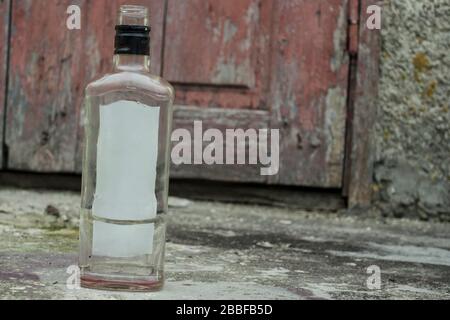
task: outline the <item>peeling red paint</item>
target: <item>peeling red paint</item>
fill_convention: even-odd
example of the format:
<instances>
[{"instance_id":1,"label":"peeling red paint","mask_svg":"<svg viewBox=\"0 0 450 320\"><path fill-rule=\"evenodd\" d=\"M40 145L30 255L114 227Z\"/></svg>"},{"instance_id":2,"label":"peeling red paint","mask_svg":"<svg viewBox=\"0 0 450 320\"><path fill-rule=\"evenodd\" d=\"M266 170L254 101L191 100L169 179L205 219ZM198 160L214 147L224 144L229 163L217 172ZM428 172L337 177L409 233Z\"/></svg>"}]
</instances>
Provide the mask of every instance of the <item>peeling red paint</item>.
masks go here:
<instances>
[{"instance_id":1,"label":"peeling red paint","mask_svg":"<svg viewBox=\"0 0 450 320\"><path fill-rule=\"evenodd\" d=\"M176 104L190 107L199 116L203 111L210 127L221 124L222 119L216 119L217 115L238 117L240 108L250 118L245 124L250 125L256 121L260 128L265 125L280 129L282 137L280 175L265 181L250 169L239 178L239 173L217 175L217 171L208 171L201 177L239 180L307 186L341 188L344 162L346 107L349 74L348 21L354 19L352 5L356 0L244 0L226 1L198 0L168 1L166 21L164 17L165 0L140 0L135 2L150 6L152 30L152 51L153 71L176 83ZM11 43L11 58L8 93L7 143L10 147L9 169L60 172L79 172L81 164L82 125L80 121L83 89L88 82L111 69L115 18L118 5L127 1L97 0L93 1L81 0L77 2L84 12L81 31L70 31L65 28L66 7L73 1L65 0L48 0L44 1L16 1L12 13L14 36ZM177 177L192 177L194 171L176 171ZM186 119L176 119L176 125L186 125ZM164 42L162 37L164 20L166 31ZM188 114L184 107L181 115Z\"/></svg>"},{"instance_id":2,"label":"peeling red paint","mask_svg":"<svg viewBox=\"0 0 450 320\"><path fill-rule=\"evenodd\" d=\"M45 1L14 1L12 13L12 29L14 33L10 43L11 53L7 107L8 109L6 140L9 147L9 156L8 167L11 169L47 172L72 172L79 171L81 167L81 135L80 118L84 86L95 78L111 70L113 53L114 29L118 7L127 1L98 0L94 1L81 0L76 2L82 9L82 23L81 30L70 30L66 29L67 8L74 1L66 0L47 0ZM153 70L159 75L162 38L162 30L156 27L152 35L153 45ZM164 1L142 1L134 1L149 6L154 24L159 25L163 24Z\"/></svg>"},{"instance_id":3,"label":"peeling red paint","mask_svg":"<svg viewBox=\"0 0 450 320\"><path fill-rule=\"evenodd\" d=\"M176 103L180 105L193 105L203 107L217 107L247 109L268 109L264 98L268 84L269 72L269 55L272 0L215 1L211 0L188 0L186 1L169 1L168 6L164 73L164 77L177 85L177 96Z\"/></svg>"},{"instance_id":4,"label":"peeling red paint","mask_svg":"<svg viewBox=\"0 0 450 320\"><path fill-rule=\"evenodd\" d=\"M279 126L290 139L286 139L281 147L281 163L279 179L272 183L295 184L322 187L341 187L345 133L345 107L339 109L342 114L336 116L335 128L341 128L331 137L326 138L329 133L326 127L326 113L335 106L327 98L330 88L342 93L344 102L346 99L349 67L346 46L348 4L346 0L331 0L321 1L294 0L276 2L273 46L272 85L273 126ZM302 141L302 148L298 148L299 139ZM337 56L342 59L337 62ZM333 147L333 153L328 151ZM320 141L319 146L316 140Z\"/></svg>"}]
</instances>

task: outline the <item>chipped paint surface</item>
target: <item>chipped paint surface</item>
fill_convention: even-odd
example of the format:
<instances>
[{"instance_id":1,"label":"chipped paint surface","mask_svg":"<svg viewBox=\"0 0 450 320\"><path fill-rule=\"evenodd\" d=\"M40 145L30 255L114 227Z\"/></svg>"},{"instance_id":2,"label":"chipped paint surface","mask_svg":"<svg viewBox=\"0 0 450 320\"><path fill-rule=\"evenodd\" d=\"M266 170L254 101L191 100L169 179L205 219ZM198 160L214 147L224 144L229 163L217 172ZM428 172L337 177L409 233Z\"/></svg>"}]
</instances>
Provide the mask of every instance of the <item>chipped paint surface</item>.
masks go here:
<instances>
[{"instance_id":1,"label":"chipped paint surface","mask_svg":"<svg viewBox=\"0 0 450 320\"><path fill-rule=\"evenodd\" d=\"M176 105L211 108L260 109L270 111L272 121L266 125L281 129L282 138L282 166L280 175L271 179L270 183L281 183L291 185L334 187L341 187L343 166L344 136L336 131L345 125L345 118L341 112L335 117L333 149L326 137L329 131L325 117L333 112L327 108L341 108L327 104L327 93L334 88L340 89L344 100L347 96L348 58L346 51L347 17L347 0L328 0L323 2L287 1L283 2L248 0L239 3L192 0L177 4L169 2L167 34L168 38L165 56L164 76L178 84ZM206 16L206 19L191 20L194 11L197 16ZM184 177L192 177L186 172ZM242 178L249 179L244 173Z\"/></svg>"},{"instance_id":2,"label":"chipped paint surface","mask_svg":"<svg viewBox=\"0 0 450 320\"><path fill-rule=\"evenodd\" d=\"M275 11L276 21L273 32L275 43L272 55L272 104L274 108L274 121L288 138L283 141L281 148L281 160L279 182L286 184L296 184L321 187L341 187L342 183L344 144L343 128L346 120L345 103L347 96L348 73L349 69L346 47L347 23L347 1L329 0L331 1L284 1L276 4Z\"/></svg>"},{"instance_id":3,"label":"chipped paint surface","mask_svg":"<svg viewBox=\"0 0 450 320\"><path fill-rule=\"evenodd\" d=\"M222 109L227 116L229 109L252 111L244 114L249 117L248 124L257 123L261 128L261 112L265 112L263 126L281 129L282 139L280 175L267 181L258 176L251 176L249 181L316 187L341 188L342 181L344 142L341 130L346 120L340 109L347 94L348 74L348 58L346 50L348 0L300 1L249 0L237 1L188 0L168 2L165 47L162 51L162 28L153 28L152 38L153 72L160 74L177 85L176 105L197 110ZM126 1L79 1L86 9L82 30L70 32L58 27L63 23L58 13L64 14L69 0L59 1L53 0L56 4L51 16L47 19L48 10L43 2L19 2L13 9L13 28L15 33L11 45L12 57L7 108L15 112L8 112L6 141L10 149L9 168L16 170L71 173L80 172L82 147L82 98L84 85L110 69L113 39L112 33L117 6ZM163 1L142 0L137 3L150 4L153 26L163 25ZM248 180L247 168L242 174L229 174L233 180ZM192 177L192 169L176 172L177 177ZM26 20L33 21L47 21L30 30ZM218 178L210 171L201 178ZM175 120L182 125L192 118ZM338 91L343 100L337 100L334 91ZM159 65L164 52L164 66ZM207 125L220 124L220 120ZM430 86L429 92L436 91Z\"/></svg>"},{"instance_id":4,"label":"chipped paint surface","mask_svg":"<svg viewBox=\"0 0 450 320\"><path fill-rule=\"evenodd\" d=\"M234 81L240 82L244 79L249 76L248 72L250 61L246 60L238 64L236 63L234 58L229 59L225 61L223 57L221 60L217 62L216 69L213 74L212 81L219 83L231 83Z\"/></svg>"},{"instance_id":5,"label":"chipped paint surface","mask_svg":"<svg viewBox=\"0 0 450 320\"><path fill-rule=\"evenodd\" d=\"M224 2L197 0L179 2L169 2L167 36L170 41L165 51L165 58L164 75L171 81L178 83L229 85L241 85L251 88L255 86L256 59L252 47L245 50L239 49L248 47L248 42L256 50L258 38L262 36L260 28L262 23L267 24L271 21L260 21L258 2L261 1L249 0L234 2ZM194 15L200 17L204 15L205 19L190 19ZM263 6L268 7L271 1L264 1Z\"/></svg>"},{"instance_id":6,"label":"chipped paint surface","mask_svg":"<svg viewBox=\"0 0 450 320\"><path fill-rule=\"evenodd\" d=\"M229 19L227 19L224 24L223 31L224 44L225 43L227 43L233 40L233 38L237 32L238 30L237 26Z\"/></svg>"},{"instance_id":7,"label":"chipped paint surface","mask_svg":"<svg viewBox=\"0 0 450 320\"><path fill-rule=\"evenodd\" d=\"M343 89L338 87L329 89L326 99L325 130L325 137L327 148L326 160L329 165L335 165L337 169L341 168L344 160L344 155L342 151L344 147L346 129L345 122L347 114L347 100L346 93ZM335 180L339 179L341 175L336 176L330 179Z\"/></svg>"},{"instance_id":8,"label":"chipped paint surface","mask_svg":"<svg viewBox=\"0 0 450 320\"><path fill-rule=\"evenodd\" d=\"M115 18L118 6L127 1L123 0L115 1L106 0L90 1L82 0L77 3L86 10L82 20L82 29L78 31L69 31L65 26L66 9L72 3L68 0L58 1L48 1L17 1L12 8L12 29L14 33L10 44L11 58L10 62L6 130L6 142L9 151L8 168L14 170L22 170L44 172L75 172L81 169L81 134L80 117L84 88L88 83L111 69L112 63ZM152 35L153 71L159 73L160 67L161 39L162 30L155 30ZM163 2L153 1L149 4L153 23L162 25ZM142 0L138 2L148 5L148 1Z\"/></svg>"},{"instance_id":9,"label":"chipped paint surface","mask_svg":"<svg viewBox=\"0 0 450 320\"><path fill-rule=\"evenodd\" d=\"M348 63L348 56L346 51L342 50L347 44L347 25L348 21L347 12L347 6L348 8L347 2L343 2L345 3L339 8L339 14L336 28L333 35L334 54L331 60L331 69L334 73L339 70L343 64Z\"/></svg>"}]
</instances>

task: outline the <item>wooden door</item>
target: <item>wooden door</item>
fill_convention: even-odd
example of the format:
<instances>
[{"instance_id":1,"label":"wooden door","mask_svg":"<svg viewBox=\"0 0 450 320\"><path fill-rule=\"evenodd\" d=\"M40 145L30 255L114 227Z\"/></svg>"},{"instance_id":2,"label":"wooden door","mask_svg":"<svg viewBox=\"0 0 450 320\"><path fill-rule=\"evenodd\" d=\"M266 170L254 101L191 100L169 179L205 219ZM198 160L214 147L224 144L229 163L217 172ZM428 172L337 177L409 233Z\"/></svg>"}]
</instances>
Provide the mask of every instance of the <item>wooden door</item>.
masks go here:
<instances>
[{"instance_id":1,"label":"wooden door","mask_svg":"<svg viewBox=\"0 0 450 320\"><path fill-rule=\"evenodd\" d=\"M340 188L342 184L346 114L347 89L349 69L347 50L347 0L228 0L141 0L136 2L148 5L152 14L152 50L153 72L160 74L174 84L177 94L176 100L175 127L192 130L194 120L203 120L204 129L215 128L222 130L237 128L280 128L281 146L279 175L271 177L261 176L258 166L218 166L192 165L172 166L173 177L245 182L255 182L303 186ZM115 16L119 4L127 1L97 0L48 0L44 1L12 0L10 52L6 112L6 144L8 151L7 165L8 169L45 172L80 172L82 142L81 103L83 89L86 84L110 69L113 46ZM67 6L78 3L82 10L82 30L70 31L65 27Z\"/></svg>"},{"instance_id":2,"label":"wooden door","mask_svg":"<svg viewBox=\"0 0 450 320\"><path fill-rule=\"evenodd\" d=\"M199 0L173 1L168 2L163 75L176 86L176 103L178 111L176 115L176 127L191 130L193 121L199 119L203 120L203 131L213 127L219 129L225 134L225 129L261 129L270 127L270 111L267 92L269 88L270 62L270 41L273 4L272 0L259 1L251 0L229 1ZM231 166L183 165L172 167L172 175L176 177L201 178L234 181L264 182L268 178L260 175L260 168L256 166L235 165Z\"/></svg>"},{"instance_id":3,"label":"wooden door","mask_svg":"<svg viewBox=\"0 0 450 320\"><path fill-rule=\"evenodd\" d=\"M178 177L203 178L231 181L264 182L280 184L338 188L342 186L348 76L349 72L348 55L346 51L347 39L347 0L299 0L279 1L265 0L221 1L189 0L183 1L169 0L165 41L164 64L164 76L176 85L178 111L177 126L191 128L193 119L202 119L207 128L276 128L281 130L280 174L271 178L259 175L259 168L252 166L198 166L186 165L173 168L173 175Z\"/></svg>"},{"instance_id":4,"label":"wooden door","mask_svg":"<svg viewBox=\"0 0 450 320\"><path fill-rule=\"evenodd\" d=\"M12 32L10 46L9 81L7 102L6 135L5 139L8 150L8 169L41 172L72 173L81 172L82 136L82 107L83 92L86 84L111 70L114 39L114 27L119 6L130 1L92 0L49 0L42 1L12 0L11 20ZM156 27L152 39L153 72L160 74L162 30ZM68 30L66 26L67 8L73 4L79 5L82 11L81 30ZM133 1L150 7L154 25L163 25L164 2L160 1Z\"/></svg>"}]
</instances>

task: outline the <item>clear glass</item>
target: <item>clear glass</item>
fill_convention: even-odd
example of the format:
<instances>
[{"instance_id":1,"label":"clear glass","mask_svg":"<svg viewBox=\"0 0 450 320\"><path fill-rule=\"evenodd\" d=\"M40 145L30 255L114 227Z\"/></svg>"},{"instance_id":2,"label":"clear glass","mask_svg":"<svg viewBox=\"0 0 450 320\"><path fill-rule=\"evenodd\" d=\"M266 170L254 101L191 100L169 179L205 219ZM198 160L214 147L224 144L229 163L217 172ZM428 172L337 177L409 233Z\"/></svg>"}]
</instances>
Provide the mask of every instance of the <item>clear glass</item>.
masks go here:
<instances>
[{"instance_id":1,"label":"clear glass","mask_svg":"<svg viewBox=\"0 0 450 320\"><path fill-rule=\"evenodd\" d=\"M130 25L149 26L149 15L148 10L146 7L135 5L124 5L120 7L119 11L117 25Z\"/></svg>"},{"instance_id":2,"label":"clear glass","mask_svg":"<svg viewBox=\"0 0 450 320\"><path fill-rule=\"evenodd\" d=\"M141 291L153 291L160 290L164 283L164 260L166 221L165 216L168 209L169 159L170 134L172 123L172 107L174 96L174 91L170 84L159 77L150 74L150 57L135 55L115 55L113 72L87 86L84 106L85 118L85 137L80 228L80 253L81 285L88 288L112 290ZM136 102L148 108L159 107L158 152L156 170L155 194L157 203L157 213L156 218L148 220L123 219L119 220L100 218L95 211L94 200L98 197L97 182L97 171L99 165L97 162L99 133L101 126L101 108L108 108L112 103L126 101ZM100 222L107 225L131 229L139 226L154 225L153 244L149 254L120 258L93 254L94 224ZM126 166L133 166L132 161L122 164ZM127 199L121 199L119 194L117 200L126 203ZM120 132L125 136L134 132ZM128 242L132 246L134 241L130 238ZM108 172L109 176L116 172Z\"/></svg>"}]
</instances>

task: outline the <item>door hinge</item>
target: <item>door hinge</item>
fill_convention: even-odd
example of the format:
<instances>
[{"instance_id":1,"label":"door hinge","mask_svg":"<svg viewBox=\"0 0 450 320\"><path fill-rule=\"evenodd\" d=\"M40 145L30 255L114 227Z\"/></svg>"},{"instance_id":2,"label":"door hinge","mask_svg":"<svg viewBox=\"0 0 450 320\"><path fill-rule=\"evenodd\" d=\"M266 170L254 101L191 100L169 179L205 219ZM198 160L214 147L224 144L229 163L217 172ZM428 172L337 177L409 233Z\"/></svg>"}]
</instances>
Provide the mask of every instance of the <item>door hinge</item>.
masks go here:
<instances>
[{"instance_id":1,"label":"door hinge","mask_svg":"<svg viewBox=\"0 0 450 320\"><path fill-rule=\"evenodd\" d=\"M349 12L349 20L348 29L349 27L348 34L348 50L350 55L353 56L357 55L358 51L359 43L359 21L360 23L359 14L359 0L349 0Z\"/></svg>"}]
</instances>

